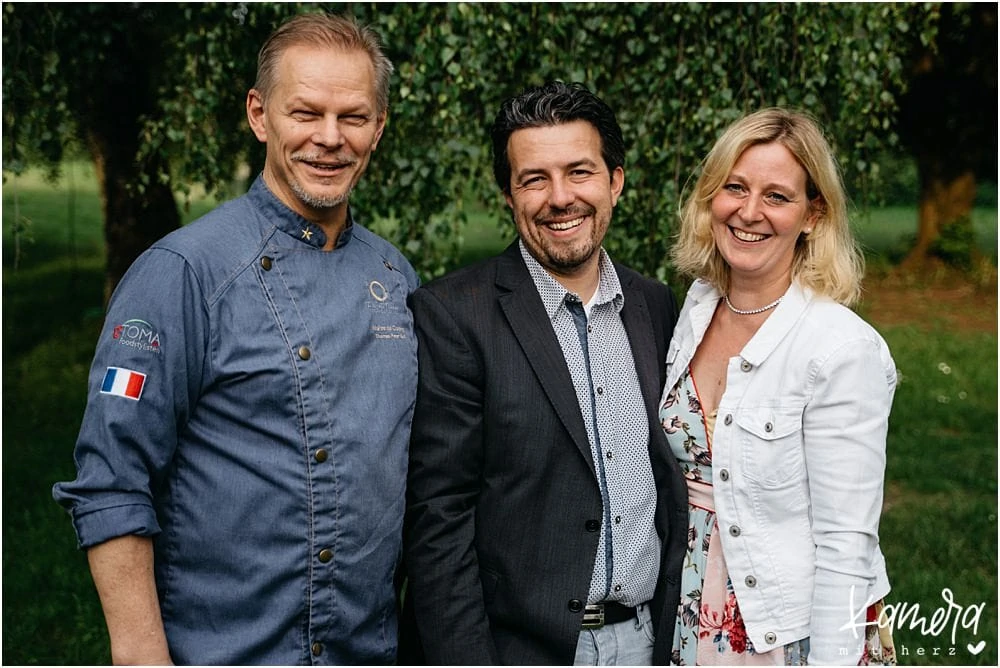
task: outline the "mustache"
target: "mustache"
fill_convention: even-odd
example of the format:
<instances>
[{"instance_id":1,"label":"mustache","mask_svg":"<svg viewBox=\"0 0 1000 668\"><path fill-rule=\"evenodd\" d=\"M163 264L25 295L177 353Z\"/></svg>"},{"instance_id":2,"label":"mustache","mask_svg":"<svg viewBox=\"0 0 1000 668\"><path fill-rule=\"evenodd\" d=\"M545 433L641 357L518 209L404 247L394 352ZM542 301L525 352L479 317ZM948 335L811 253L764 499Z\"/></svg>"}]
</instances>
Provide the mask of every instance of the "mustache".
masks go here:
<instances>
[{"instance_id":1,"label":"mustache","mask_svg":"<svg viewBox=\"0 0 1000 668\"><path fill-rule=\"evenodd\" d=\"M298 152L291 155L292 161L330 163L340 166L351 166L358 163L357 157L349 154L339 153L330 154L315 152Z\"/></svg>"},{"instance_id":2,"label":"mustache","mask_svg":"<svg viewBox=\"0 0 1000 668\"><path fill-rule=\"evenodd\" d=\"M538 214L535 218L535 223L544 223L553 218L573 218L591 216L596 213L596 208L589 206L576 205L566 208L555 208L549 207Z\"/></svg>"}]
</instances>

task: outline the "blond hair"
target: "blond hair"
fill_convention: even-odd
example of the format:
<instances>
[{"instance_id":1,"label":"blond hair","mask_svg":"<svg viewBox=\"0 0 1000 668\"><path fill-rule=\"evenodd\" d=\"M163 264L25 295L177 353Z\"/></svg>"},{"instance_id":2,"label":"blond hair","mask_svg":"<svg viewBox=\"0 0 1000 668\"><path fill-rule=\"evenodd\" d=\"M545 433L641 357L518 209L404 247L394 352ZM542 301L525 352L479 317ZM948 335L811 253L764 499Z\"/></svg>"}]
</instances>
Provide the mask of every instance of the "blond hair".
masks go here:
<instances>
[{"instance_id":1,"label":"blond hair","mask_svg":"<svg viewBox=\"0 0 1000 668\"><path fill-rule=\"evenodd\" d=\"M729 291L730 268L715 245L712 229L711 203L714 197L726 183L735 164L746 150L755 145L777 143L789 150L806 172L810 212L815 216L812 232L801 234L795 246L791 279L848 307L859 299L864 265L862 254L850 230L847 211L847 199L840 171L830 146L816 121L806 113L779 108L767 108L749 114L728 127L702 162L700 174L682 208L680 232L670 254L676 269L685 275L706 280L725 294Z\"/></svg>"}]
</instances>

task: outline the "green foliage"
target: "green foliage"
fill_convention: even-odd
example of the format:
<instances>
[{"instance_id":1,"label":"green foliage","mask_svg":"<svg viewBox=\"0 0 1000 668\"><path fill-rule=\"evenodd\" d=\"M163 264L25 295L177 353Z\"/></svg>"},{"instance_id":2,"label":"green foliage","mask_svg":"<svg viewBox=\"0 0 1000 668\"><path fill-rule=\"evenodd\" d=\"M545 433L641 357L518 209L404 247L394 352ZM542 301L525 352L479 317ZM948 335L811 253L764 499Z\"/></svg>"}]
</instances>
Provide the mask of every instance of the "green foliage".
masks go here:
<instances>
[{"instance_id":1,"label":"green foliage","mask_svg":"<svg viewBox=\"0 0 1000 668\"><path fill-rule=\"evenodd\" d=\"M879 156L876 163L877 167L877 186L858 194L870 204L876 206L909 206L918 201L920 196L919 176L916 162L912 157L895 152L888 152ZM915 225L911 225L910 233L915 231Z\"/></svg>"},{"instance_id":2,"label":"green foliage","mask_svg":"<svg viewBox=\"0 0 1000 668\"><path fill-rule=\"evenodd\" d=\"M965 216L942 227L939 235L935 240L930 249L930 254L943 260L946 264L965 271L970 270L977 255L977 244L976 233L970 216Z\"/></svg>"},{"instance_id":3,"label":"green foliage","mask_svg":"<svg viewBox=\"0 0 1000 668\"><path fill-rule=\"evenodd\" d=\"M907 3L743 3L739 4L581 3L358 3L325 6L270 3L83 5L7 4L4 9L4 161L7 168L20 168L34 152L57 158L62 139L86 133L71 112L74 95L85 94L86 77L74 82L70 73L104 74L120 64L104 61L102 45L129 32L147 40L156 106L144 115L138 161L168 156L177 183L201 183L221 196L231 195L238 164L260 167L260 149L246 127L243 100L254 76L256 52L268 32L286 16L303 11L350 11L379 31L396 66L388 132L355 196L356 210L364 217L398 220L393 239L428 277L454 267L468 201L492 211L497 221L507 218L490 177L488 127L502 99L551 79L584 82L615 107L627 140L626 186L607 245L615 257L662 278L669 275L666 259L683 185L723 127L746 111L767 105L789 105L811 111L828 129L850 181L865 190L877 177L877 156L898 143L893 128L897 92L905 89L904 57L914 45L933 41L936 6Z\"/></svg>"},{"instance_id":4,"label":"green foliage","mask_svg":"<svg viewBox=\"0 0 1000 668\"><path fill-rule=\"evenodd\" d=\"M905 45L932 38L934 12L921 5L851 4L613 4L457 4L439 5L353 6L385 34L399 71L399 100L390 132L392 164L374 163L382 179L365 191L398 207L408 243L426 253L440 243L443 230L435 227L434 236L425 235L424 216L411 217L426 200L442 202L452 221L452 235L462 219L462 196L473 183L482 202L496 201L489 171L488 128L499 102L527 87L552 79L583 81L615 108L627 140L626 185L607 244L613 255L662 278L668 275L665 254L674 230L678 200L687 179L722 129L746 111L767 105L790 105L812 111L829 130L852 182L862 187L875 175L875 155L896 144L891 121L897 105L892 91L904 88L903 56ZM447 266L447 253L439 266L423 266L434 274ZM404 172L414 170L409 178L424 182L414 189ZM498 220L506 214L495 204Z\"/></svg>"}]
</instances>

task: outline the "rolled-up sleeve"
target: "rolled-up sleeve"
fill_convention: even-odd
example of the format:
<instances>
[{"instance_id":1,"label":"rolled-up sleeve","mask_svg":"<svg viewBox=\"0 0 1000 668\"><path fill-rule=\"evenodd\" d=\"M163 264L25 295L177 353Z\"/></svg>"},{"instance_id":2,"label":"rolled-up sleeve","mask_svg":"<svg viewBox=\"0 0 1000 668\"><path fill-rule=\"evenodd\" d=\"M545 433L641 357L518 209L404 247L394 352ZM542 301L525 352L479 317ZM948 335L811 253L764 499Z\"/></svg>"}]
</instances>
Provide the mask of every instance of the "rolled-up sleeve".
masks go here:
<instances>
[{"instance_id":1,"label":"rolled-up sleeve","mask_svg":"<svg viewBox=\"0 0 1000 668\"><path fill-rule=\"evenodd\" d=\"M199 284L184 259L170 250L153 248L141 256L128 271L113 295L99 339L88 381L88 400L75 450L76 479L53 486L53 497L71 513L80 547L86 548L123 535L155 536L160 530L153 501L172 462L179 435L203 381L209 332L207 311Z\"/></svg>"}]
</instances>

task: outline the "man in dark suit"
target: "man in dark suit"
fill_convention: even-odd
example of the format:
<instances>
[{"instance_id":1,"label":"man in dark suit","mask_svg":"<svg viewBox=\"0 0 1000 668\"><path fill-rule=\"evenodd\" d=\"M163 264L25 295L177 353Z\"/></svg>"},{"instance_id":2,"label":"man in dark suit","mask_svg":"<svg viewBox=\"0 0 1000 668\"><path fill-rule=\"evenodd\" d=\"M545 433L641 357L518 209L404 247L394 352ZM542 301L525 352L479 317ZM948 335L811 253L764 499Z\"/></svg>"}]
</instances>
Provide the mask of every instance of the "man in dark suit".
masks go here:
<instances>
[{"instance_id":1,"label":"man in dark suit","mask_svg":"<svg viewBox=\"0 0 1000 668\"><path fill-rule=\"evenodd\" d=\"M493 125L494 173L515 221L520 238L500 255L427 284L412 296L419 355L419 387L411 440L404 545L409 581L405 599L430 664L666 664L671 648L687 526L686 487L659 425L656 411L677 307L669 288L611 261L601 245L624 184L624 141L612 109L582 86L555 82L505 101Z\"/></svg>"}]
</instances>

